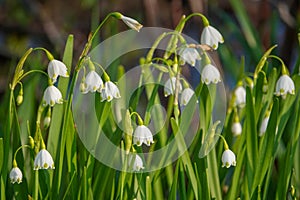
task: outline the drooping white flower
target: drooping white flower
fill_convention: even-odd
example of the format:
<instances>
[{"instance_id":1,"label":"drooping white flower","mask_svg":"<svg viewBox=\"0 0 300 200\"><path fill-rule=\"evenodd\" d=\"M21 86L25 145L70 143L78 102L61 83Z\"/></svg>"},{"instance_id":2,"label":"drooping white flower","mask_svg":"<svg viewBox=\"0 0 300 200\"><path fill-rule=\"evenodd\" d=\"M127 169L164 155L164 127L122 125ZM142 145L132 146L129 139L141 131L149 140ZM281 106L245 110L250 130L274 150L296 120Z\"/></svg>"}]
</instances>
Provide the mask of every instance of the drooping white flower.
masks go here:
<instances>
[{"instance_id":1,"label":"drooping white flower","mask_svg":"<svg viewBox=\"0 0 300 200\"><path fill-rule=\"evenodd\" d=\"M144 169L143 162L140 156L136 154L137 155L130 155L128 160L128 164L129 168L133 170L134 171L141 171L139 170ZM134 161L131 160L134 158Z\"/></svg>"},{"instance_id":2,"label":"drooping white flower","mask_svg":"<svg viewBox=\"0 0 300 200\"><path fill-rule=\"evenodd\" d=\"M48 105L53 106L56 104L54 103L61 104L63 103L62 95L60 91L55 86L51 85L49 86L48 86L44 92L43 99L43 104L44 106Z\"/></svg>"},{"instance_id":3,"label":"drooping white flower","mask_svg":"<svg viewBox=\"0 0 300 200\"><path fill-rule=\"evenodd\" d=\"M16 166L11 169L13 170L11 170L9 175L11 183L13 184L17 182L19 185L22 181L22 177L23 177L21 170Z\"/></svg>"},{"instance_id":4,"label":"drooping white flower","mask_svg":"<svg viewBox=\"0 0 300 200\"><path fill-rule=\"evenodd\" d=\"M58 76L68 77L69 76L68 74L66 65L62 62L58 60L54 59L53 59L49 62L48 67L48 74L50 78L51 78L53 83L55 83L57 79Z\"/></svg>"},{"instance_id":5,"label":"drooping white flower","mask_svg":"<svg viewBox=\"0 0 300 200\"><path fill-rule=\"evenodd\" d=\"M234 92L235 98L235 106L240 106L238 107L243 108L245 106L246 102L246 91L244 87L242 86L240 86L236 88Z\"/></svg>"},{"instance_id":6,"label":"drooping white flower","mask_svg":"<svg viewBox=\"0 0 300 200\"><path fill-rule=\"evenodd\" d=\"M234 153L229 149L228 149L224 151L222 155L222 167L226 166L224 167L229 168L231 166L236 166L236 157Z\"/></svg>"},{"instance_id":7,"label":"drooping white flower","mask_svg":"<svg viewBox=\"0 0 300 200\"><path fill-rule=\"evenodd\" d=\"M54 169L55 167L54 168L54 164L51 154L45 149L41 149L43 150L40 150L38 154L36 156L34 162L34 170L45 169Z\"/></svg>"},{"instance_id":8,"label":"drooping white flower","mask_svg":"<svg viewBox=\"0 0 300 200\"><path fill-rule=\"evenodd\" d=\"M187 48L182 48L179 53L180 57L181 56L183 60L184 61L188 63L192 66L195 66L196 62L196 61L201 59L201 57L198 51L194 48L186 47Z\"/></svg>"},{"instance_id":9,"label":"drooping white flower","mask_svg":"<svg viewBox=\"0 0 300 200\"><path fill-rule=\"evenodd\" d=\"M98 90L99 92L103 87L103 82L100 76L93 70L87 74L87 75L83 83L84 85L84 87L82 89L82 93L85 94L89 92L94 92Z\"/></svg>"},{"instance_id":10,"label":"drooping white flower","mask_svg":"<svg viewBox=\"0 0 300 200\"><path fill-rule=\"evenodd\" d=\"M242 131L242 126L240 122L234 122L231 127L231 130L234 136L236 136L241 135Z\"/></svg>"},{"instance_id":11,"label":"drooping white flower","mask_svg":"<svg viewBox=\"0 0 300 200\"><path fill-rule=\"evenodd\" d=\"M194 91L190 88L185 88L182 92L180 102L180 104L185 106L185 104L186 106L194 94Z\"/></svg>"},{"instance_id":12,"label":"drooping white flower","mask_svg":"<svg viewBox=\"0 0 300 200\"><path fill-rule=\"evenodd\" d=\"M263 136L265 134L268 124L269 120L269 116L267 116L263 119L259 132L259 136Z\"/></svg>"},{"instance_id":13,"label":"drooping white flower","mask_svg":"<svg viewBox=\"0 0 300 200\"><path fill-rule=\"evenodd\" d=\"M106 81L108 82L105 82L104 88L103 88L98 92L101 92L101 102L105 101L106 99L109 103L113 98L119 98L121 97L120 94L118 87L112 82L110 81Z\"/></svg>"},{"instance_id":14,"label":"drooping white flower","mask_svg":"<svg viewBox=\"0 0 300 200\"><path fill-rule=\"evenodd\" d=\"M177 81L176 77L172 77L172 78L167 80L164 86L164 93L165 97L170 96L168 95L173 95L175 93L176 89L175 90L177 82ZM182 86L179 80L178 91L178 93L181 93L182 91Z\"/></svg>"},{"instance_id":15,"label":"drooping white flower","mask_svg":"<svg viewBox=\"0 0 300 200\"><path fill-rule=\"evenodd\" d=\"M201 78L202 82L203 82L208 85L211 83L213 83L218 84L216 83L221 82L221 78L219 70L214 66L211 64L207 64L203 69L201 74Z\"/></svg>"},{"instance_id":16,"label":"drooping white flower","mask_svg":"<svg viewBox=\"0 0 300 200\"><path fill-rule=\"evenodd\" d=\"M278 80L276 84L276 88L275 95L280 96L282 96L284 99L288 93L292 94L293 96L295 93L295 86L293 80L287 75L282 75Z\"/></svg>"},{"instance_id":17,"label":"drooping white flower","mask_svg":"<svg viewBox=\"0 0 300 200\"><path fill-rule=\"evenodd\" d=\"M215 28L209 25L205 27L204 27L203 31L201 35L201 44L205 44L210 46L211 47L216 50L218 47L218 43L223 43L224 41L224 40L220 32Z\"/></svg>"},{"instance_id":18,"label":"drooping white flower","mask_svg":"<svg viewBox=\"0 0 300 200\"><path fill-rule=\"evenodd\" d=\"M137 146L141 146L143 143L147 145L148 146L150 146L151 143L154 143L152 134L149 128L144 125L138 125L135 130L134 132L133 143L137 145Z\"/></svg>"},{"instance_id":19,"label":"drooping white flower","mask_svg":"<svg viewBox=\"0 0 300 200\"><path fill-rule=\"evenodd\" d=\"M144 25L142 25L136 20L129 17L123 16L122 14L121 19L129 28L130 28L137 31L138 33L139 31L143 26Z\"/></svg>"}]
</instances>

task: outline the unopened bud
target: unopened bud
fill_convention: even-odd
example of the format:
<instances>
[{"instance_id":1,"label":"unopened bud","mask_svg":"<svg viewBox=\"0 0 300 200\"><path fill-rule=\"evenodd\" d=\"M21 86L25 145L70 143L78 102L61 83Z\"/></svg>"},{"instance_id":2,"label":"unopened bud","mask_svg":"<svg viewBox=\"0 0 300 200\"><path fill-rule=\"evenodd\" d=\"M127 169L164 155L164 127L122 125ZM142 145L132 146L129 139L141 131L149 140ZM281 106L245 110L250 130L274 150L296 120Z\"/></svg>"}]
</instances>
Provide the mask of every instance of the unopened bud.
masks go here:
<instances>
[{"instance_id":1,"label":"unopened bud","mask_svg":"<svg viewBox=\"0 0 300 200\"><path fill-rule=\"evenodd\" d=\"M21 83L21 87L19 93L17 97L16 102L18 106L22 104L23 100L23 88Z\"/></svg>"},{"instance_id":2,"label":"unopened bud","mask_svg":"<svg viewBox=\"0 0 300 200\"><path fill-rule=\"evenodd\" d=\"M17 97L16 102L18 106L22 104L23 100L23 95L21 94L20 93Z\"/></svg>"},{"instance_id":3,"label":"unopened bud","mask_svg":"<svg viewBox=\"0 0 300 200\"><path fill-rule=\"evenodd\" d=\"M51 120L51 110L49 107L46 117L44 119L44 127L47 128L50 126Z\"/></svg>"},{"instance_id":4,"label":"unopened bud","mask_svg":"<svg viewBox=\"0 0 300 200\"><path fill-rule=\"evenodd\" d=\"M34 140L30 135L28 139L29 141L28 142L30 147L33 149L35 145L34 142Z\"/></svg>"}]
</instances>

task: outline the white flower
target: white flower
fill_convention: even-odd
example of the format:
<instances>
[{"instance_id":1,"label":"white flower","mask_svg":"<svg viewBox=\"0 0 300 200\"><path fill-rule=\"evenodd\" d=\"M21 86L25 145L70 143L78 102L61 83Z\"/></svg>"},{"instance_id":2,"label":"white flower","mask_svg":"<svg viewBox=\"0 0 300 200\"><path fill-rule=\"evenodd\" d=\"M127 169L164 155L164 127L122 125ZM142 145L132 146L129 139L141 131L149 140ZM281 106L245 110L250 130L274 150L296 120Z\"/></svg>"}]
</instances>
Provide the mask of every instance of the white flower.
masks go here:
<instances>
[{"instance_id":1,"label":"white flower","mask_svg":"<svg viewBox=\"0 0 300 200\"><path fill-rule=\"evenodd\" d=\"M101 90L103 87L103 82L99 75L93 70L89 72L86 77L83 84L84 84L84 87L82 89L82 93L85 94L89 92L95 92L96 90L101 91Z\"/></svg>"},{"instance_id":2,"label":"white flower","mask_svg":"<svg viewBox=\"0 0 300 200\"><path fill-rule=\"evenodd\" d=\"M187 105L190 100L194 94L194 91L193 90L189 88L185 88L182 93L181 95L180 104L185 105L183 106Z\"/></svg>"},{"instance_id":3,"label":"white flower","mask_svg":"<svg viewBox=\"0 0 300 200\"><path fill-rule=\"evenodd\" d=\"M134 171L141 171L139 170L144 169L143 162L140 156L136 154L137 155L130 155L128 160L128 164L130 168ZM135 159L133 162L132 159L135 158Z\"/></svg>"},{"instance_id":4,"label":"white flower","mask_svg":"<svg viewBox=\"0 0 300 200\"><path fill-rule=\"evenodd\" d=\"M137 31L138 33L139 31L139 30L144 26L142 25L137 21L136 20L122 15L121 18L122 21L130 28Z\"/></svg>"},{"instance_id":5,"label":"white flower","mask_svg":"<svg viewBox=\"0 0 300 200\"><path fill-rule=\"evenodd\" d=\"M144 125L141 125L137 126L134 132L134 134L133 143L137 145L137 146L141 146L143 143L147 145L148 146L150 146L151 143L154 143L152 134L148 127L147 127Z\"/></svg>"},{"instance_id":6,"label":"white flower","mask_svg":"<svg viewBox=\"0 0 300 200\"><path fill-rule=\"evenodd\" d=\"M236 166L236 158L235 154L230 150L228 149L224 151L222 155L222 167L226 166L224 167L229 168L231 166Z\"/></svg>"},{"instance_id":7,"label":"white flower","mask_svg":"<svg viewBox=\"0 0 300 200\"><path fill-rule=\"evenodd\" d=\"M181 49L179 53L179 54L185 62L189 63L191 66L195 66L196 62L196 60L200 60L201 59L200 55L196 49L194 48L187 47L182 49Z\"/></svg>"},{"instance_id":8,"label":"white flower","mask_svg":"<svg viewBox=\"0 0 300 200\"><path fill-rule=\"evenodd\" d=\"M176 84L177 80L176 77L172 77L172 78L167 80L164 86L164 93L165 97L170 96L168 95L173 95L175 92L176 85L177 83ZM178 92L181 93L182 91L182 86L179 80L179 85Z\"/></svg>"},{"instance_id":9,"label":"white flower","mask_svg":"<svg viewBox=\"0 0 300 200\"><path fill-rule=\"evenodd\" d=\"M241 108L245 106L246 102L246 91L244 87L242 86L240 86L236 88L234 92L235 98L235 106L239 106Z\"/></svg>"},{"instance_id":10,"label":"white flower","mask_svg":"<svg viewBox=\"0 0 300 200\"><path fill-rule=\"evenodd\" d=\"M52 86L48 86L44 92L43 99L43 104L44 106L48 105L53 106L56 104L54 103L61 104L63 103L62 95L60 91L55 86L51 85Z\"/></svg>"},{"instance_id":11,"label":"white flower","mask_svg":"<svg viewBox=\"0 0 300 200\"><path fill-rule=\"evenodd\" d=\"M55 167L54 168L54 164L51 154L45 149L41 149L43 150L40 150L38 154L36 156L34 162L34 170L45 169L54 169Z\"/></svg>"},{"instance_id":12,"label":"white flower","mask_svg":"<svg viewBox=\"0 0 300 200\"><path fill-rule=\"evenodd\" d=\"M16 181L19 185L22 181L22 176L23 178L21 170L16 166L17 167L13 167L12 170L11 170L9 175L11 183L14 184Z\"/></svg>"},{"instance_id":13,"label":"white flower","mask_svg":"<svg viewBox=\"0 0 300 200\"><path fill-rule=\"evenodd\" d=\"M211 47L216 50L218 47L218 43L223 43L224 41L223 37L222 36L218 30L213 27L209 25L204 28L202 33L201 36L201 44L205 44L210 46Z\"/></svg>"},{"instance_id":14,"label":"white flower","mask_svg":"<svg viewBox=\"0 0 300 200\"><path fill-rule=\"evenodd\" d=\"M278 80L276 84L276 88L275 95L280 96L282 96L284 98L286 97L287 93L289 93L293 95L295 94L295 88L293 80L287 75L282 75Z\"/></svg>"},{"instance_id":15,"label":"white flower","mask_svg":"<svg viewBox=\"0 0 300 200\"><path fill-rule=\"evenodd\" d=\"M69 76L67 70L67 68L64 63L58 60L53 59L53 60L50 61L48 65L48 74L50 78L51 78L53 83L55 83L57 79L58 76L68 77Z\"/></svg>"},{"instance_id":16,"label":"white flower","mask_svg":"<svg viewBox=\"0 0 300 200\"><path fill-rule=\"evenodd\" d=\"M242 131L242 127L240 122L234 122L232 125L231 130L234 136L236 136L241 135Z\"/></svg>"},{"instance_id":17,"label":"white flower","mask_svg":"<svg viewBox=\"0 0 300 200\"><path fill-rule=\"evenodd\" d=\"M268 116L264 118L261 125L259 132L259 136L263 136L265 134L268 124L269 120L269 116Z\"/></svg>"},{"instance_id":18,"label":"white flower","mask_svg":"<svg viewBox=\"0 0 300 200\"><path fill-rule=\"evenodd\" d=\"M101 102L102 102L106 100L109 102L114 98L119 98L121 97L120 94L118 87L112 82L110 81L106 81L108 82L105 82L104 88L100 90L101 94L101 99L102 97Z\"/></svg>"},{"instance_id":19,"label":"white flower","mask_svg":"<svg viewBox=\"0 0 300 200\"><path fill-rule=\"evenodd\" d=\"M211 83L213 83L218 84L216 83L221 82L221 77L219 71L216 67L211 64L207 64L203 69L201 74L201 78L202 82L203 82L208 85Z\"/></svg>"}]
</instances>

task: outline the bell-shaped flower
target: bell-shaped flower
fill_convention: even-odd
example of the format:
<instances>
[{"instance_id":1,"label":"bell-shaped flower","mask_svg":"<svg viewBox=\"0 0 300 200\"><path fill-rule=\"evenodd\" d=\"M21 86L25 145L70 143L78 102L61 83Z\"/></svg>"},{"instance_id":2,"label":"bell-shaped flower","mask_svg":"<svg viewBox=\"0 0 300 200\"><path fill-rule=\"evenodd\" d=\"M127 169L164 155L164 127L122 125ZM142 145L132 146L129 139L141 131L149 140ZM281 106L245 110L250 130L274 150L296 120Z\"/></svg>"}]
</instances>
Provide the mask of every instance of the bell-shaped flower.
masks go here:
<instances>
[{"instance_id":1,"label":"bell-shaped flower","mask_svg":"<svg viewBox=\"0 0 300 200\"><path fill-rule=\"evenodd\" d=\"M56 104L54 103L61 104L63 103L62 95L60 91L55 86L51 85L49 86L48 86L44 92L43 99L43 105L46 106L48 105L53 106Z\"/></svg>"},{"instance_id":2,"label":"bell-shaped flower","mask_svg":"<svg viewBox=\"0 0 300 200\"><path fill-rule=\"evenodd\" d=\"M231 127L231 130L234 136L236 136L241 135L242 131L242 126L240 122L234 122Z\"/></svg>"},{"instance_id":3,"label":"bell-shaped flower","mask_svg":"<svg viewBox=\"0 0 300 200\"><path fill-rule=\"evenodd\" d=\"M216 83L221 82L221 78L219 70L214 66L211 64L207 64L203 69L201 74L201 78L202 82L203 82L208 85L211 83L218 84Z\"/></svg>"},{"instance_id":4,"label":"bell-shaped flower","mask_svg":"<svg viewBox=\"0 0 300 200\"><path fill-rule=\"evenodd\" d=\"M278 80L276 84L276 88L275 95L280 96L282 96L284 99L288 93L292 94L293 96L295 93L295 86L293 81L288 75L284 74Z\"/></svg>"},{"instance_id":5,"label":"bell-shaped flower","mask_svg":"<svg viewBox=\"0 0 300 200\"><path fill-rule=\"evenodd\" d=\"M172 77L172 78L167 80L164 86L164 94L166 98L167 96L175 94L177 81L176 77ZM178 86L178 93L181 93L182 91L182 86L180 82L181 81L178 81L179 85Z\"/></svg>"},{"instance_id":6,"label":"bell-shaped flower","mask_svg":"<svg viewBox=\"0 0 300 200\"><path fill-rule=\"evenodd\" d=\"M130 28L138 32L139 32L139 30L144 26L142 25L136 20L129 17L123 16L122 14L121 19L129 28Z\"/></svg>"},{"instance_id":7,"label":"bell-shaped flower","mask_svg":"<svg viewBox=\"0 0 300 200\"><path fill-rule=\"evenodd\" d=\"M58 60L53 59L49 62L48 67L48 74L50 78L51 78L53 83L55 83L57 79L58 76L68 77L69 75L67 71L67 69L66 65L62 62Z\"/></svg>"},{"instance_id":8,"label":"bell-shaped flower","mask_svg":"<svg viewBox=\"0 0 300 200\"><path fill-rule=\"evenodd\" d=\"M37 155L36 156L34 162L34 170L45 169L53 169L55 168L54 165L53 159L50 153L45 149L41 149Z\"/></svg>"},{"instance_id":9,"label":"bell-shaped flower","mask_svg":"<svg viewBox=\"0 0 300 200\"><path fill-rule=\"evenodd\" d=\"M106 81L108 82L105 82L104 88L103 88L99 91L101 94L101 102L102 102L106 100L109 102L114 98L119 98L121 97L120 94L118 87L112 82L110 81Z\"/></svg>"},{"instance_id":10,"label":"bell-shaped flower","mask_svg":"<svg viewBox=\"0 0 300 200\"><path fill-rule=\"evenodd\" d=\"M220 32L215 28L209 25L205 27L204 27L203 31L201 35L201 44L205 44L210 46L211 47L216 50L218 47L218 43L223 43L224 41L224 40Z\"/></svg>"},{"instance_id":11,"label":"bell-shaped flower","mask_svg":"<svg viewBox=\"0 0 300 200\"><path fill-rule=\"evenodd\" d=\"M93 70L91 70L87 75L83 83L84 85L81 92L84 94L88 93L89 92L94 92L98 90L99 92L103 87L103 82L100 76Z\"/></svg>"},{"instance_id":12,"label":"bell-shaped flower","mask_svg":"<svg viewBox=\"0 0 300 200\"><path fill-rule=\"evenodd\" d=\"M242 86L240 86L236 88L234 92L235 98L235 106L240 106L238 107L243 108L245 106L246 102L246 91L244 87Z\"/></svg>"},{"instance_id":13,"label":"bell-shaped flower","mask_svg":"<svg viewBox=\"0 0 300 200\"><path fill-rule=\"evenodd\" d=\"M224 151L222 155L222 167L226 166L224 167L229 168L231 166L236 166L236 157L234 153L229 149L228 149Z\"/></svg>"},{"instance_id":14,"label":"bell-shaped flower","mask_svg":"<svg viewBox=\"0 0 300 200\"><path fill-rule=\"evenodd\" d=\"M194 94L194 91L190 88L185 88L182 92L180 100L180 104L185 106L185 104L186 106Z\"/></svg>"},{"instance_id":15,"label":"bell-shaped flower","mask_svg":"<svg viewBox=\"0 0 300 200\"><path fill-rule=\"evenodd\" d=\"M265 134L268 124L269 120L269 116L266 116L263 120L259 130L259 136L263 136Z\"/></svg>"},{"instance_id":16,"label":"bell-shaped flower","mask_svg":"<svg viewBox=\"0 0 300 200\"><path fill-rule=\"evenodd\" d=\"M196 61L201 59L201 57L198 51L194 48L186 47L187 48L182 48L179 52L180 57L181 55L182 60L186 62L192 66L195 66L196 62Z\"/></svg>"},{"instance_id":17,"label":"bell-shaped flower","mask_svg":"<svg viewBox=\"0 0 300 200\"><path fill-rule=\"evenodd\" d=\"M144 125L138 125L135 130L134 132L133 143L137 145L137 146L141 146L143 143L147 145L148 146L150 146L151 143L154 143L152 134L149 128Z\"/></svg>"},{"instance_id":18,"label":"bell-shaped flower","mask_svg":"<svg viewBox=\"0 0 300 200\"><path fill-rule=\"evenodd\" d=\"M16 166L11 169L13 170L11 170L9 175L11 183L13 184L16 183L20 184L22 182L22 178L23 176L21 170Z\"/></svg>"},{"instance_id":19,"label":"bell-shaped flower","mask_svg":"<svg viewBox=\"0 0 300 200\"><path fill-rule=\"evenodd\" d=\"M128 164L129 168L133 170L134 171L141 171L139 170L144 169L143 162L140 156L136 154L137 155L130 155L128 160ZM134 161L132 160L134 157Z\"/></svg>"}]
</instances>

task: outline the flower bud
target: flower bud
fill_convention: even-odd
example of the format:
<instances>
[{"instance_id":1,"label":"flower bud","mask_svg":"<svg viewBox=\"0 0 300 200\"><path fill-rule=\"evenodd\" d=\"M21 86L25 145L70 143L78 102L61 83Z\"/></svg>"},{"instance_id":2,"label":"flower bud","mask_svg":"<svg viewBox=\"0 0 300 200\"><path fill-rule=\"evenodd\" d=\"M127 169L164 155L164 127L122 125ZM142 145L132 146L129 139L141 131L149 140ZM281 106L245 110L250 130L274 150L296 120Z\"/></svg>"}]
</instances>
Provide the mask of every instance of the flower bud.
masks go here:
<instances>
[{"instance_id":1,"label":"flower bud","mask_svg":"<svg viewBox=\"0 0 300 200\"><path fill-rule=\"evenodd\" d=\"M19 93L17 97L16 102L18 106L22 104L23 100L23 87L21 83L21 87Z\"/></svg>"},{"instance_id":2,"label":"flower bud","mask_svg":"<svg viewBox=\"0 0 300 200\"><path fill-rule=\"evenodd\" d=\"M33 149L35 145L34 142L34 140L30 135L28 139L29 141L28 142L29 146Z\"/></svg>"},{"instance_id":3,"label":"flower bud","mask_svg":"<svg viewBox=\"0 0 300 200\"><path fill-rule=\"evenodd\" d=\"M23 100L23 95L21 94L20 93L17 97L16 102L18 106L22 104Z\"/></svg>"},{"instance_id":4,"label":"flower bud","mask_svg":"<svg viewBox=\"0 0 300 200\"><path fill-rule=\"evenodd\" d=\"M46 117L44 119L44 127L47 128L50 126L51 120L51 110L49 107Z\"/></svg>"}]
</instances>

